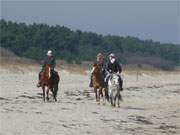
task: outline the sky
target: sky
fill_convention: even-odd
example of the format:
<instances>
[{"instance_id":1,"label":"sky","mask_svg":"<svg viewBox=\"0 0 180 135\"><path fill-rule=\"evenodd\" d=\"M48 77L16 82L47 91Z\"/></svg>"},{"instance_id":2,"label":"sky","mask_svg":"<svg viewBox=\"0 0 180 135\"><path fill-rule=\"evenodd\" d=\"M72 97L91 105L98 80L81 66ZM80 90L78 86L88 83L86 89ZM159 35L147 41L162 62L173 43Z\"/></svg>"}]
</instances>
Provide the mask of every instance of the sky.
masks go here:
<instances>
[{"instance_id":1,"label":"sky","mask_svg":"<svg viewBox=\"0 0 180 135\"><path fill-rule=\"evenodd\" d=\"M37 23L45 23L51 25L56 25L56 24L65 26L73 30L77 30L78 29L84 31L97 32L95 33L106 35L108 34L122 36L131 36L146 40L151 40L158 41L162 43L176 43L180 44L180 0L97 0L83 0L68 0L64 1L60 0L0 0L1 1L0 5L1 5L0 17L4 19L13 21L18 22L24 22L28 24Z\"/></svg>"}]
</instances>

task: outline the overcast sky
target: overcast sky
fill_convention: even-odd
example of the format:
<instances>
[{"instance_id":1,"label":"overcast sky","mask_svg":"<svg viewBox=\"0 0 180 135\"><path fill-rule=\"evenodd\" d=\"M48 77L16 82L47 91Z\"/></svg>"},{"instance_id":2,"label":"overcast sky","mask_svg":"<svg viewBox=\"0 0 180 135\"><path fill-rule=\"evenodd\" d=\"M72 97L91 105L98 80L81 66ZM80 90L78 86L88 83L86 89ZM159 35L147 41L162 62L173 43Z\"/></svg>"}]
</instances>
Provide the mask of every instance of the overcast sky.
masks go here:
<instances>
[{"instance_id":1,"label":"overcast sky","mask_svg":"<svg viewBox=\"0 0 180 135\"><path fill-rule=\"evenodd\" d=\"M34 23L32 22L41 23L45 23L53 25L57 24L66 26L74 30L79 29L84 31L88 31L95 32L105 35L109 34L123 36L128 36L126 35L137 37L141 39L151 39L155 41L159 41L165 43L180 43L180 33L179 35L180 27L180 0L139 0L140 1L134 0L105 1L102 0L96 1L95 0L91 1L85 0L84 2L79 0L71 0L66 1L56 0L1 0L1 18L18 22Z\"/></svg>"}]
</instances>

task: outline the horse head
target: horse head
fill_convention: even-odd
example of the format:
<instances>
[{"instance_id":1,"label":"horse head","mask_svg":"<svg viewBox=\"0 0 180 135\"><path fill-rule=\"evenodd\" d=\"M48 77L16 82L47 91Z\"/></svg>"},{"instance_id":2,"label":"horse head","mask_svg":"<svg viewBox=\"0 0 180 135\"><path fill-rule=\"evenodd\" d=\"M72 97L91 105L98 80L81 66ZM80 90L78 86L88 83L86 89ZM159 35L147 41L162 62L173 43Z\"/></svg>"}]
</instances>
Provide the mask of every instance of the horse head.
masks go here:
<instances>
[{"instance_id":1,"label":"horse head","mask_svg":"<svg viewBox=\"0 0 180 135\"><path fill-rule=\"evenodd\" d=\"M110 75L110 80L109 78L110 84L111 85L119 85L119 81L117 80L119 80L119 76L116 74L114 73Z\"/></svg>"}]
</instances>

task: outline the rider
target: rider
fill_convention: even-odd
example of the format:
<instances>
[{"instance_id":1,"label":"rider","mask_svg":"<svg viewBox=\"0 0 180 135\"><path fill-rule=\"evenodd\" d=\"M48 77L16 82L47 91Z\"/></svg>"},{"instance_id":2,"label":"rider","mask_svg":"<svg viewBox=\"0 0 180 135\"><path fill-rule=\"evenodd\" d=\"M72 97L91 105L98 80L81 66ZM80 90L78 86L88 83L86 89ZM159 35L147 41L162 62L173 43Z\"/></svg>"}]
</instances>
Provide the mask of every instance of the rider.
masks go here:
<instances>
[{"instance_id":1,"label":"rider","mask_svg":"<svg viewBox=\"0 0 180 135\"><path fill-rule=\"evenodd\" d=\"M93 87L92 80L92 74L94 70L94 66L97 65L101 67L102 75L103 73L103 78L105 78L105 70L104 57L102 53L98 53L96 57L96 60L93 64L93 69L91 71L91 77L89 87Z\"/></svg>"},{"instance_id":2,"label":"rider","mask_svg":"<svg viewBox=\"0 0 180 135\"><path fill-rule=\"evenodd\" d=\"M41 85L40 76L45 67L46 63L47 64L51 66L51 73L55 75L58 73L54 70L56 64L55 59L55 58L52 51L50 49L47 53L47 56L44 61L42 67L42 69L39 73L39 80L37 86L38 87L42 86Z\"/></svg>"},{"instance_id":3,"label":"rider","mask_svg":"<svg viewBox=\"0 0 180 135\"><path fill-rule=\"evenodd\" d=\"M120 90L123 90L123 81L120 75L120 74L122 71L122 69L120 65L117 61L114 53L111 53L109 56L109 60L106 66L106 69L108 73L118 73L119 79ZM108 81L110 76L110 74L106 76L106 81L105 79L106 85L107 86L108 85Z\"/></svg>"}]
</instances>

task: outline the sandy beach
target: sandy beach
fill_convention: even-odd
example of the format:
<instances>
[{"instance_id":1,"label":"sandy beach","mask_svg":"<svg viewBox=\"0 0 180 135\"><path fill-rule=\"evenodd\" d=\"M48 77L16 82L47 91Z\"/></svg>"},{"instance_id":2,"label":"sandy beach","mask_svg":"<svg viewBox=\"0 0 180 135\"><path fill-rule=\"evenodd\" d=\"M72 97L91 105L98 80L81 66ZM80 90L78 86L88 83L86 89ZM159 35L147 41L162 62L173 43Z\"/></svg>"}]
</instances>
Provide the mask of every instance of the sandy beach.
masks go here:
<instances>
[{"instance_id":1,"label":"sandy beach","mask_svg":"<svg viewBox=\"0 0 180 135\"><path fill-rule=\"evenodd\" d=\"M158 72L156 73L146 72L139 74L138 81L134 72L124 72L122 75L124 82L124 90L122 93L123 101L120 108L113 108L107 101L106 105L98 105L95 101L95 96L92 88L88 88L89 80L89 73L83 74L73 73L66 70L62 70L58 69L61 79L57 98L57 102L53 102L52 94L49 102L43 102L42 97L42 92L41 88L36 88L38 69L35 69L15 72L1 67L0 74L0 134L3 135L111 135L165 135L180 134L180 72Z\"/></svg>"}]
</instances>

